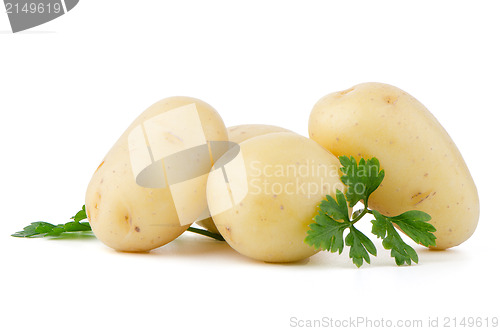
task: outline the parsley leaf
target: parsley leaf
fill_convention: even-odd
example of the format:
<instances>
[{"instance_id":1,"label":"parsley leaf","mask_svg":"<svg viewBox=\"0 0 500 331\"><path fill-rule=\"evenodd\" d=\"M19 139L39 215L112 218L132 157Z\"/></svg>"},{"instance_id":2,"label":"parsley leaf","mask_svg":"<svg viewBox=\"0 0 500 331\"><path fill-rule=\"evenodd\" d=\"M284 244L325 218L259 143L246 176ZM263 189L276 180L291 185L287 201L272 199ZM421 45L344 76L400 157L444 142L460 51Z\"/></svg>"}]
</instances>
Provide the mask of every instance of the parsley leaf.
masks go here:
<instances>
[{"instance_id":1,"label":"parsley leaf","mask_svg":"<svg viewBox=\"0 0 500 331\"><path fill-rule=\"evenodd\" d=\"M47 222L33 222L29 225L23 228L23 230L16 232L10 236L23 238L40 237L57 237L64 233L86 231L84 232L92 231L91 227L89 222L80 222L83 220L87 219L85 205L83 205L80 211L75 214L75 216L71 217L72 221L62 224L55 225ZM219 241L225 241L223 237L219 234L210 232L210 231L194 227L190 227L186 230L188 231L209 237Z\"/></svg>"},{"instance_id":2,"label":"parsley leaf","mask_svg":"<svg viewBox=\"0 0 500 331\"><path fill-rule=\"evenodd\" d=\"M383 239L382 244L385 249L391 250L391 256L394 257L397 265L401 265L405 264L411 265L411 261L418 263L418 256L413 248L404 242L388 218L376 211L372 211L376 219L372 221L373 226L371 231L378 237Z\"/></svg>"},{"instance_id":3,"label":"parsley leaf","mask_svg":"<svg viewBox=\"0 0 500 331\"><path fill-rule=\"evenodd\" d=\"M435 227L432 224L428 223L431 218L427 213L420 211L416 210L412 210L404 213L400 215L392 217L387 217L391 222L395 224L407 235L415 242L422 245L427 247L436 245L436 237L432 232L436 231Z\"/></svg>"},{"instance_id":4,"label":"parsley leaf","mask_svg":"<svg viewBox=\"0 0 500 331\"><path fill-rule=\"evenodd\" d=\"M49 223L43 222L34 222L29 225L25 227L22 231L19 231L11 235L14 237L32 237L51 230L55 225Z\"/></svg>"},{"instance_id":5,"label":"parsley leaf","mask_svg":"<svg viewBox=\"0 0 500 331\"><path fill-rule=\"evenodd\" d=\"M62 224L55 225L47 222L34 222L27 226L21 231L12 234L13 237L55 237L59 236L63 233L68 232L91 231L91 228L89 222L80 222L87 218L85 210L85 205L75 216L71 217L72 221Z\"/></svg>"},{"instance_id":6,"label":"parsley leaf","mask_svg":"<svg viewBox=\"0 0 500 331\"><path fill-rule=\"evenodd\" d=\"M435 245L436 238L433 233L437 230L429 223L431 216L422 211L412 210L397 216L389 217L383 215L377 211L368 209L368 200L370 196L380 185L385 175L384 169L380 169L379 161L375 158L365 160L361 158L358 164L353 157L340 156L339 160L343 166L340 170L345 174L340 178L347 187L345 195L342 191L337 190L335 199L328 195L319 205L319 211L310 225L304 242L316 248L333 252L337 251L341 254L345 245L350 247L349 256L358 268L365 262L370 263L370 255L377 256L377 249L371 240L353 225L360 220L367 214L372 214L376 218L372 222L372 233L382 239L382 244L385 249L391 250L391 256L394 257L397 265L418 263L418 256L415 250L403 241L396 227L406 234L414 241L427 247ZM365 208L355 211L350 218L347 202L351 208L361 200ZM344 240L344 232L347 228L349 232Z\"/></svg>"},{"instance_id":7,"label":"parsley leaf","mask_svg":"<svg viewBox=\"0 0 500 331\"><path fill-rule=\"evenodd\" d=\"M351 247L349 254L349 256L353 261L353 262L358 268L362 265L364 260L368 263L370 263L370 258L368 254L369 253L376 257L377 252L375 247L372 241L361 232L351 225L350 229L350 233L346 236L345 241L346 245Z\"/></svg>"},{"instance_id":8,"label":"parsley leaf","mask_svg":"<svg viewBox=\"0 0 500 331\"><path fill-rule=\"evenodd\" d=\"M82 220L87 219L86 211L85 206L86 205L83 205L81 210L77 212L75 216L71 217L75 222L80 222Z\"/></svg>"},{"instance_id":9,"label":"parsley leaf","mask_svg":"<svg viewBox=\"0 0 500 331\"><path fill-rule=\"evenodd\" d=\"M393 225L396 225L415 242L427 246L434 246L436 237L431 232L437 231L431 224L427 223L430 219L429 215L423 212L414 210L406 212L400 215L392 217L385 216L374 210L372 211L375 218L372 222L372 233L378 237L383 239L382 243L385 249L391 249L391 256L394 257L397 265L407 264L410 265L412 261L418 264L418 256L414 249L405 243Z\"/></svg>"},{"instance_id":10,"label":"parsley leaf","mask_svg":"<svg viewBox=\"0 0 500 331\"><path fill-rule=\"evenodd\" d=\"M327 195L326 200L321 201L320 208L321 212L315 216L314 220L315 222L310 225L311 230L308 231L308 235L305 240L306 243L318 249L342 253L344 246L343 232L350 226L347 204L343 193L339 190L336 193L337 202L331 196Z\"/></svg>"},{"instance_id":11,"label":"parsley leaf","mask_svg":"<svg viewBox=\"0 0 500 331\"><path fill-rule=\"evenodd\" d=\"M349 232L345 239L345 245L350 246L349 256L352 258L354 264L359 267L363 264L363 260L370 264L370 258L368 254L376 255L376 248L369 238L354 227L354 222L350 221L347 203L344 195L340 190L336 190L336 200L329 195L320 203L320 211L314 218L314 223L310 224L310 229L305 240L306 243L318 249L342 253L344 246L344 231L349 228Z\"/></svg>"},{"instance_id":12,"label":"parsley leaf","mask_svg":"<svg viewBox=\"0 0 500 331\"><path fill-rule=\"evenodd\" d=\"M321 210L328 216L334 220L340 221L344 221L348 222L350 221L349 217L349 213L346 200L344 195L341 191L337 189L336 192L336 201L329 195L326 196L326 200L322 201L320 205Z\"/></svg>"},{"instance_id":13,"label":"parsley leaf","mask_svg":"<svg viewBox=\"0 0 500 331\"><path fill-rule=\"evenodd\" d=\"M355 157L340 156L339 160L343 166L341 170L344 174L341 178L341 180L347 187L346 197L350 207L354 207L355 204L361 200L366 204L370 195L376 190L383 180L385 175L384 170L380 170L380 165L378 159L372 158L365 161L362 157L358 164L354 158Z\"/></svg>"}]
</instances>

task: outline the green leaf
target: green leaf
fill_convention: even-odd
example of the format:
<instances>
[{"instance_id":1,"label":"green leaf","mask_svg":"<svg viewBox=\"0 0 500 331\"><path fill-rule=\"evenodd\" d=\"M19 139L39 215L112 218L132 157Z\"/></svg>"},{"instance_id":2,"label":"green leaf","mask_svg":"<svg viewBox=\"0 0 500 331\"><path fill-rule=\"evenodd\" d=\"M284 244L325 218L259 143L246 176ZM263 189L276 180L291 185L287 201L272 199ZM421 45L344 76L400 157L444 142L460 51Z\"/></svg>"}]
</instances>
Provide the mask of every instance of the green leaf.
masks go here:
<instances>
[{"instance_id":1,"label":"green leaf","mask_svg":"<svg viewBox=\"0 0 500 331\"><path fill-rule=\"evenodd\" d=\"M315 222L309 225L310 229L307 233L307 236L304 242L318 249L334 252L338 251L340 255L343 251L344 243L343 232L350 224L346 222L338 222L327 215L323 213L317 215L314 219Z\"/></svg>"},{"instance_id":2,"label":"green leaf","mask_svg":"<svg viewBox=\"0 0 500 331\"><path fill-rule=\"evenodd\" d=\"M342 220L348 222L349 222L349 213L346 200L344 195L341 191L337 189L336 192L336 200L329 195L327 195L325 200L320 203L320 210L334 220L338 220L338 221Z\"/></svg>"},{"instance_id":3,"label":"green leaf","mask_svg":"<svg viewBox=\"0 0 500 331\"><path fill-rule=\"evenodd\" d=\"M80 222L82 220L87 219L86 211L85 206L86 205L83 205L81 210L77 212L75 216L71 217L75 222Z\"/></svg>"},{"instance_id":4,"label":"green leaf","mask_svg":"<svg viewBox=\"0 0 500 331\"><path fill-rule=\"evenodd\" d=\"M374 210L372 211L375 218L372 222L372 233L378 237L383 239L382 244L385 249L391 250L391 256L394 257L397 265L401 265L405 264L411 265L411 261L418 263L418 256L413 248L404 242L390 220L391 218L385 216Z\"/></svg>"},{"instance_id":5,"label":"green leaf","mask_svg":"<svg viewBox=\"0 0 500 331\"><path fill-rule=\"evenodd\" d=\"M23 228L24 229L13 234L11 235L14 237L31 237L46 233L52 229L55 225L45 222L32 222L31 224Z\"/></svg>"},{"instance_id":6,"label":"green leaf","mask_svg":"<svg viewBox=\"0 0 500 331\"><path fill-rule=\"evenodd\" d=\"M424 212L415 210L414 210L403 213L397 216L391 217L387 217L389 221L395 224L400 228L402 232L409 236L413 241L426 247L432 246L436 246L436 237L432 232L436 231L435 227L432 224L428 223L431 219L431 216Z\"/></svg>"},{"instance_id":7,"label":"green leaf","mask_svg":"<svg viewBox=\"0 0 500 331\"><path fill-rule=\"evenodd\" d=\"M358 165L354 157L340 156L339 160L343 166L341 170L344 174L341 178L342 181L347 187L346 197L350 207L352 207L358 202L362 200L366 205L370 195L376 190L383 180L385 175L384 170L380 170L380 165L377 158L365 159L361 158Z\"/></svg>"},{"instance_id":8,"label":"green leaf","mask_svg":"<svg viewBox=\"0 0 500 331\"><path fill-rule=\"evenodd\" d=\"M79 222L82 220L87 218L85 208L85 204L82 208L75 216L71 217L74 221L71 221L64 224L60 224L56 225L46 222L34 222L27 226L21 231L12 234L13 237L39 237L43 236L45 237L58 236L66 232L92 231L89 222Z\"/></svg>"},{"instance_id":9,"label":"green leaf","mask_svg":"<svg viewBox=\"0 0 500 331\"><path fill-rule=\"evenodd\" d=\"M345 229L349 227L350 223L347 203L343 194L340 190L336 190L336 200L329 195L320 203L320 209L318 213L314 218L314 222L309 225L310 228L304 242L318 249L326 250L332 252L338 251L340 255L344 247L344 240L343 233Z\"/></svg>"},{"instance_id":10,"label":"green leaf","mask_svg":"<svg viewBox=\"0 0 500 331\"><path fill-rule=\"evenodd\" d=\"M394 257L397 265L400 266L406 263L406 264L411 265L411 261L418 263L418 256L414 249L410 246L404 242L394 227L391 225L388 229L388 236L384 239L382 243L385 249L391 250L391 256Z\"/></svg>"},{"instance_id":11,"label":"green leaf","mask_svg":"<svg viewBox=\"0 0 500 331\"><path fill-rule=\"evenodd\" d=\"M91 231L90 223L86 222L81 223L77 222L69 222L65 224L64 223L63 230L67 232L86 231Z\"/></svg>"},{"instance_id":12,"label":"green leaf","mask_svg":"<svg viewBox=\"0 0 500 331\"><path fill-rule=\"evenodd\" d=\"M368 252L375 257L377 253L376 248L371 240L353 226L351 226L350 231L345 240L346 245L351 247L350 249L349 256L353 261L354 264L359 268L363 264L363 260L370 264L370 258Z\"/></svg>"},{"instance_id":13,"label":"green leaf","mask_svg":"<svg viewBox=\"0 0 500 331\"><path fill-rule=\"evenodd\" d=\"M378 238L382 238L382 239L386 238L387 234L387 227L388 223L385 217L378 217L375 215L375 211L373 211L375 218L376 219L371 221L372 225L372 233L376 235Z\"/></svg>"},{"instance_id":14,"label":"green leaf","mask_svg":"<svg viewBox=\"0 0 500 331\"><path fill-rule=\"evenodd\" d=\"M40 223L35 229L35 230L38 234L42 234L51 232L51 231L57 226L49 223L41 222Z\"/></svg>"},{"instance_id":15,"label":"green leaf","mask_svg":"<svg viewBox=\"0 0 500 331\"><path fill-rule=\"evenodd\" d=\"M350 247L349 256L358 268L365 262L370 263L370 255L377 256L377 250L372 241L353 226L368 213L374 214L375 218L372 222L372 233L381 238L383 247L391 251L397 265L418 263L418 256L415 250L403 241L395 226L417 243L427 246L434 246L436 238L433 233L437 230L429 223L431 216L423 212L413 210L394 217L387 217L376 211L367 208L370 195L379 187L385 176L385 171L380 169L380 164L377 158L365 159L361 158L358 164L354 157L340 156L339 159L342 165L341 171L345 174L340 178L347 187L345 194L337 189L335 199L328 195L319 205L319 210L312 223L305 239L306 243L317 248L341 254L345 245ZM349 216L348 203L351 208L360 201L365 204L365 208L354 212L351 218ZM343 234L348 227L349 231L344 241Z\"/></svg>"},{"instance_id":16,"label":"green leaf","mask_svg":"<svg viewBox=\"0 0 500 331\"><path fill-rule=\"evenodd\" d=\"M13 234L11 236L20 238L39 237L56 237L66 233L93 231L92 230L89 222L80 222L87 218L85 206L84 204L80 210L72 217L73 221L62 224L55 225L47 222L34 222L24 228L24 229ZM207 236L220 241L225 241L224 239L220 234L197 228L190 227L186 230L188 231Z\"/></svg>"},{"instance_id":17,"label":"green leaf","mask_svg":"<svg viewBox=\"0 0 500 331\"><path fill-rule=\"evenodd\" d=\"M45 235L45 237L52 237L50 236L56 237L65 232L66 232L63 225L59 225L51 229L51 231L47 232Z\"/></svg>"}]
</instances>

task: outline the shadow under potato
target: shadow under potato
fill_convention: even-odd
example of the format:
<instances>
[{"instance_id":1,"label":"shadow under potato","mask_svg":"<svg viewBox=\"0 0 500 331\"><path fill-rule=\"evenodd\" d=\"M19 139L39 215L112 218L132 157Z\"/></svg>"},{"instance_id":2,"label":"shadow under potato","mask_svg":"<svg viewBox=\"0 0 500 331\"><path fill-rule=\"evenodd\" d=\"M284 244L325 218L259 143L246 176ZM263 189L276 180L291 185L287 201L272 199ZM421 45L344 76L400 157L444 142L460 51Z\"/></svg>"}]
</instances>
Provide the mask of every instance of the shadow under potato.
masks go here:
<instances>
[{"instance_id":1,"label":"shadow under potato","mask_svg":"<svg viewBox=\"0 0 500 331\"><path fill-rule=\"evenodd\" d=\"M52 237L46 238L49 240L97 240L97 239L93 233L89 232L65 232L56 237Z\"/></svg>"},{"instance_id":2,"label":"shadow under potato","mask_svg":"<svg viewBox=\"0 0 500 331\"><path fill-rule=\"evenodd\" d=\"M233 251L229 245L225 242L212 239L207 237L203 237L196 234L185 233L171 242L161 247L150 251L148 255L163 256L171 255L174 256L187 256L210 255L214 255L214 256L222 254L227 255Z\"/></svg>"}]
</instances>

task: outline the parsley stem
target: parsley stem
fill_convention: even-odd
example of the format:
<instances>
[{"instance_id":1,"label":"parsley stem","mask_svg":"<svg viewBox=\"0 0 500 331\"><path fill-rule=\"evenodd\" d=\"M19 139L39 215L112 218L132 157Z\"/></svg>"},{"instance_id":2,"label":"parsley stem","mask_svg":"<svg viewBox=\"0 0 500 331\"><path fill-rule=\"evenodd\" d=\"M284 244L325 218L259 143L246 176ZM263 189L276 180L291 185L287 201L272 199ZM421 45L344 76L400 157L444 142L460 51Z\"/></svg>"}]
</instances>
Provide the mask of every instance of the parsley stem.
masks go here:
<instances>
[{"instance_id":1,"label":"parsley stem","mask_svg":"<svg viewBox=\"0 0 500 331\"><path fill-rule=\"evenodd\" d=\"M193 227L189 227L187 230L187 231L195 233L209 237L219 241L225 241L223 237L219 234L214 233L207 230L202 229Z\"/></svg>"},{"instance_id":2,"label":"parsley stem","mask_svg":"<svg viewBox=\"0 0 500 331\"><path fill-rule=\"evenodd\" d=\"M372 214L372 211L368 209L369 208L365 205L363 210L356 218L351 221L351 225L352 225L359 221L362 217L368 213Z\"/></svg>"}]
</instances>

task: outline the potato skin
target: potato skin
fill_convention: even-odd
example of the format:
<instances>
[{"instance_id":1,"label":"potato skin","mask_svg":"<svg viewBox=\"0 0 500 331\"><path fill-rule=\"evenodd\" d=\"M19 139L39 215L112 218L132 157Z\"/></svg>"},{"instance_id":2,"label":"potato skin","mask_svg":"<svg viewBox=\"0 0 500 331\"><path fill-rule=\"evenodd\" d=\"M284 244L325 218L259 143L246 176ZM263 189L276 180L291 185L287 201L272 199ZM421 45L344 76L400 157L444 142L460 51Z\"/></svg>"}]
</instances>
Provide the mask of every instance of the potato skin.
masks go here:
<instances>
[{"instance_id":1,"label":"potato skin","mask_svg":"<svg viewBox=\"0 0 500 331\"><path fill-rule=\"evenodd\" d=\"M228 127L228 134L229 140L236 143L240 143L251 138L262 135L271 133L286 132L292 132L290 130L276 126L271 125L259 124L247 124L243 125Z\"/></svg>"},{"instance_id":2,"label":"potato skin","mask_svg":"<svg viewBox=\"0 0 500 331\"><path fill-rule=\"evenodd\" d=\"M459 245L472 235L477 225L479 217L479 201L477 189L463 158L449 135L432 114L419 101L400 89L390 85L379 83L363 83L344 91L332 93L319 100L313 108L309 121L309 136L337 156L345 155L360 158L377 157L386 173L384 181L370 198L369 207L377 210L386 215L393 216L409 210L421 210L431 215L431 222L436 228L437 245L432 248L443 249Z\"/></svg>"},{"instance_id":3,"label":"potato skin","mask_svg":"<svg viewBox=\"0 0 500 331\"><path fill-rule=\"evenodd\" d=\"M242 201L235 203L232 208L212 216L216 226L229 245L241 254L254 259L267 262L292 262L306 258L316 253L315 249L304 243L304 239L316 213L319 204L326 194L334 194L336 189L345 189L339 178L340 164L336 157L312 140L294 133L270 133L243 141L240 146L246 173L241 175L248 186L248 192ZM210 206L222 196L222 186L218 186L213 172L211 172L207 184L207 199ZM319 188L317 191L299 188L309 184L317 184ZM308 169L295 177L292 169L301 169ZM291 167L289 172L280 173L282 167ZM314 169L329 169L324 173L320 171L313 173Z\"/></svg>"},{"instance_id":4,"label":"potato skin","mask_svg":"<svg viewBox=\"0 0 500 331\"><path fill-rule=\"evenodd\" d=\"M247 124L243 125L239 125L230 127L227 128L228 132L229 141L234 142L238 144L248 139L258 136L271 133L282 132L292 132L292 131L276 126L261 124ZM215 233L219 233L219 232L213 221L214 220L210 217L196 222L196 223L211 232Z\"/></svg>"},{"instance_id":5,"label":"potato skin","mask_svg":"<svg viewBox=\"0 0 500 331\"><path fill-rule=\"evenodd\" d=\"M185 231L190 225L181 226L179 220L169 188L147 188L137 185L131 168L128 141L128 135L131 130L148 119L169 110L195 103L205 136L209 140L227 141L227 131L222 120L214 108L200 100L188 97L170 97L157 102L143 112L122 135L108 153L93 175L88 186L85 200L88 219L94 233L102 242L110 247L120 251L137 252L144 252L161 246L173 240ZM206 205L197 206L197 202L193 200L193 208L200 208L200 212Z\"/></svg>"}]
</instances>

